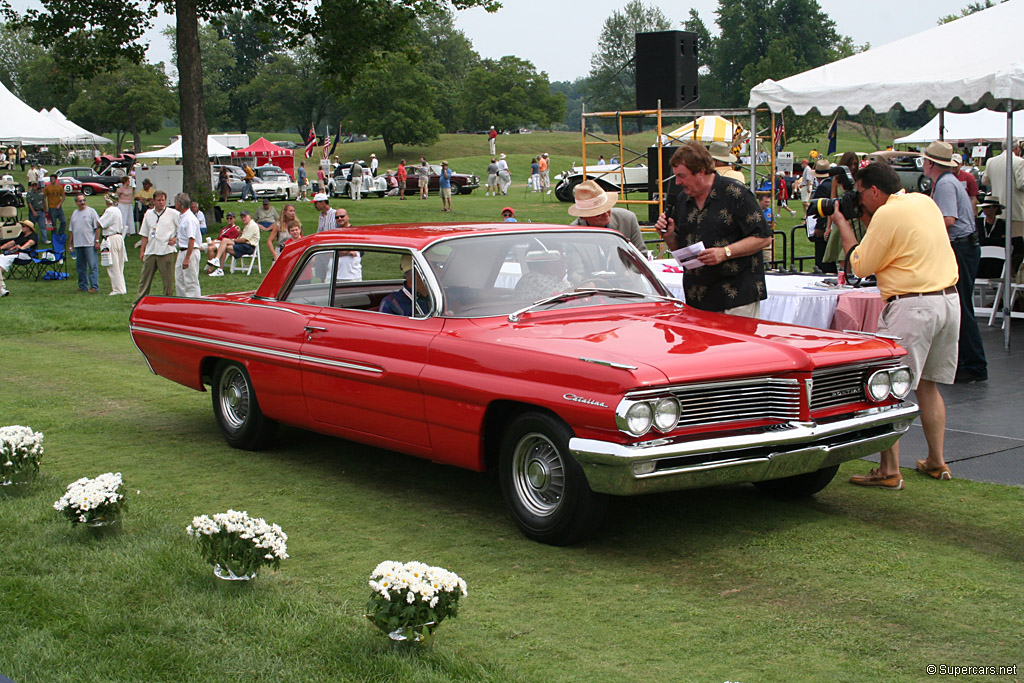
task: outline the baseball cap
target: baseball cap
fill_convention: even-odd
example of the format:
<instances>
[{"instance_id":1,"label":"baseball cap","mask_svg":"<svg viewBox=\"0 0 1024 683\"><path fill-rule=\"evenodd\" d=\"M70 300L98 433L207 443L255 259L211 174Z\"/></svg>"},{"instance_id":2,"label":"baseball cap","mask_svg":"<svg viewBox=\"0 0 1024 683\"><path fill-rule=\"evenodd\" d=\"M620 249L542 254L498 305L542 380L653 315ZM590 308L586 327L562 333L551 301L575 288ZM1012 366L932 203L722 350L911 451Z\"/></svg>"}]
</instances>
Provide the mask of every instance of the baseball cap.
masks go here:
<instances>
[{"instance_id":1,"label":"baseball cap","mask_svg":"<svg viewBox=\"0 0 1024 683\"><path fill-rule=\"evenodd\" d=\"M316 194L313 198L313 202L323 201L326 202L330 200L327 194L322 192Z\"/></svg>"}]
</instances>

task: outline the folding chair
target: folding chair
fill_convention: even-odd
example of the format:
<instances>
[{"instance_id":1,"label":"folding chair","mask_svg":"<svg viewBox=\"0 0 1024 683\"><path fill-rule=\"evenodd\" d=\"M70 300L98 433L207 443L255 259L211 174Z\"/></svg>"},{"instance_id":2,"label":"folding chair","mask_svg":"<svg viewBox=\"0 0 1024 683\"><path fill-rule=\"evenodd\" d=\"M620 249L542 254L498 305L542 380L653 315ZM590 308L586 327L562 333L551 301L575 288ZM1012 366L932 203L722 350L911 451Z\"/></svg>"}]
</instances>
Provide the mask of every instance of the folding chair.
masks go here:
<instances>
[{"instance_id":1,"label":"folding chair","mask_svg":"<svg viewBox=\"0 0 1024 683\"><path fill-rule=\"evenodd\" d=\"M986 294L997 289L1002 281L1002 275L998 278L992 277L976 277L973 294L976 312L984 307ZM990 265L996 265L1001 273L1004 269L1006 261L1005 247L995 246L981 246L981 259L985 264L987 270Z\"/></svg>"},{"instance_id":2,"label":"folding chair","mask_svg":"<svg viewBox=\"0 0 1024 683\"><path fill-rule=\"evenodd\" d=\"M231 261L229 268L229 272L233 273L237 271L245 271L246 275L250 275L254 264L255 264L259 273L262 274L261 253L261 245L257 245L252 255L239 257L229 254ZM244 263L247 258L249 261L247 267Z\"/></svg>"},{"instance_id":3,"label":"folding chair","mask_svg":"<svg viewBox=\"0 0 1024 683\"><path fill-rule=\"evenodd\" d=\"M5 242L14 238L21 234L21 229L18 223L18 209L14 206L0 206L0 242Z\"/></svg>"},{"instance_id":4,"label":"folding chair","mask_svg":"<svg viewBox=\"0 0 1024 683\"><path fill-rule=\"evenodd\" d=\"M52 237L52 248L36 250L33 259L33 277L37 280L66 280L68 276L66 260L66 244L67 236L55 234Z\"/></svg>"}]
</instances>

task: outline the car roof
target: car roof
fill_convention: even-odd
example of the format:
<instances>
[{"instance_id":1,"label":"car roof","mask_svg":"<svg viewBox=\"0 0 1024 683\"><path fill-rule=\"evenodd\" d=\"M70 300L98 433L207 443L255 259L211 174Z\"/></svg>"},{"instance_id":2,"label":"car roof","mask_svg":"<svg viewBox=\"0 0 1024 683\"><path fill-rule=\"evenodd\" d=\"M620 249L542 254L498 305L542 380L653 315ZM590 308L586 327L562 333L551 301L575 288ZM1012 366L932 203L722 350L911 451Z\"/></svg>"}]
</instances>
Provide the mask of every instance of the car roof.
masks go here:
<instances>
[{"instance_id":1,"label":"car roof","mask_svg":"<svg viewBox=\"0 0 1024 683\"><path fill-rule=\"evenodd\" d=\"M901 157L911 157L922 156L922 152L912 151L883 150L873 152L868 155L868 158L878 158L889 159Z\"/></svg>"}]
</instances>

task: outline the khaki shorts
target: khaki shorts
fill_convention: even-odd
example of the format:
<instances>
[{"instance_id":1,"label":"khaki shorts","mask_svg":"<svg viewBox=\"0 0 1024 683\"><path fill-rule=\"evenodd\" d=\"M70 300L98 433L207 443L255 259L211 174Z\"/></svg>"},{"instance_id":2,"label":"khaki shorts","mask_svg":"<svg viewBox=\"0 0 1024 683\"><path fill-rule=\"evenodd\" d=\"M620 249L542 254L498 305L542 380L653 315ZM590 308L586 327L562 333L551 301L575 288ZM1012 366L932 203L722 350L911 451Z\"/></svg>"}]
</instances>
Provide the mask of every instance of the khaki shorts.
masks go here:
<instances>
[{"instance_id":1,"label":"khaki shorts","mask_svg":"<svg viewBox=\"0 0 1024 683\"><path fill-rule=\"evenodd\" d=\"M450 199L451 197L451 188L450 187L446 188L440 188L439 193L440 191L440 197Z\"/></svg>"},{"instance_id":2,"label":"khaki shorts","mask_svg":"<svg viewBox=\"0 0 1024 683\"><path fill-rule=\"evenodd\" d=\"M920 379L945 384L952 384L955 378L958 361L958 343L960 319L959 296L955 292L950 294L906 297L889 302L885 305L879 318L878 333L899 337L898 342L909 352L900 360L912 369L914 375L913 388L917 388Z\"/></svg>"},{"instance_id":3,"label":"khaki shorts","mask_svg":"<svg viewBox=\"0 0 1024 683\"><path fill-rule=\"evenodd\" d=\"M808 187L801 186L800 191L800 196L801 202L805 203L809 203L811 198L812 192L812 188Z\"/></svg>"}]
</instances>

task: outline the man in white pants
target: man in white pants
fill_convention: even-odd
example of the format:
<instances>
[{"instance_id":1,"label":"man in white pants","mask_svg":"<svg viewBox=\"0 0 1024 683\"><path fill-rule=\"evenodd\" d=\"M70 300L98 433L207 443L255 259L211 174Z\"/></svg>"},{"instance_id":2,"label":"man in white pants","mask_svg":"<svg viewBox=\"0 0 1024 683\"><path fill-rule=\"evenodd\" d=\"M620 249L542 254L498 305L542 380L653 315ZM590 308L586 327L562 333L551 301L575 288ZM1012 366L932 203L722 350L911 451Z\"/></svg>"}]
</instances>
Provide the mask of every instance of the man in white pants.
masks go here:
<instances>
[{"instance_id":1,"label":"man in white pants","mask_svg":"<svg viewBox=\"0 0 1024 683\"><path fill-rule=\"evenodd\" d=\"M507 195L511 182L511 177L505 154L501 154L498 161L498 173L499 183L502 195Z\"/></svg>"},{"instance_id":2,"label":"man in white pants","mask_svg":"<svg viewBox=\"0 0 1024 683\"><path fill-rule=\"evenodd\" d=\"M175 270L175 283L178 296L195 298L202 296L198 277L201 257L197 248L202 239L200 225L197 217L191 210L191 199L187 193L179 193L174 199L175 209L180 213L175 241L178 251Z\"/></svg>"}]
</instances>

